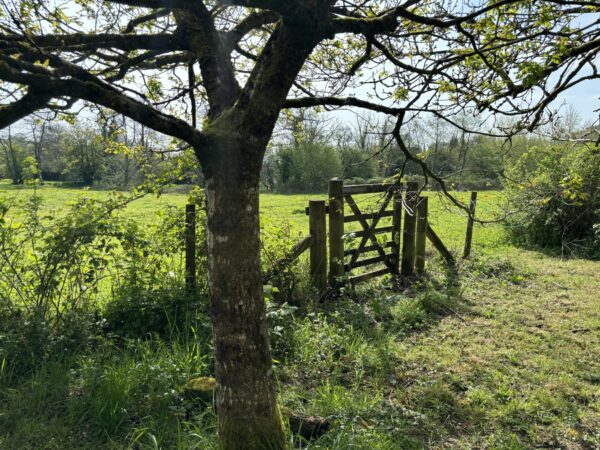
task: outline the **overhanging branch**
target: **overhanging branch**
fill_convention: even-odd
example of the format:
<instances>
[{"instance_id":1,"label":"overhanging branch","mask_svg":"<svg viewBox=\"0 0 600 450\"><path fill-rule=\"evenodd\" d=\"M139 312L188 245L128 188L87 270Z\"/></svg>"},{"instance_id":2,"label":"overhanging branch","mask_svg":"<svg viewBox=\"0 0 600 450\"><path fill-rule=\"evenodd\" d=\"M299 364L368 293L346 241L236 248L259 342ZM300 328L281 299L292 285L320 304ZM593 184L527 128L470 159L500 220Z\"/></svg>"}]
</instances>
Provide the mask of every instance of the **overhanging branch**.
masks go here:
<instances>
[{"instance_id":1,"label":"overhanging branch","mask_svg":"<svg viewBox=\"0 0 600 450\"><path fill-rule=\"evenodd\" d=\"M186 122L173 116L164 113L140 101L131 98L110 85L77 67L72 66L56 57L52 57L51 64L64 64L63 70L71 72L68 78L56 78L50 69L38 68L35 74L21 71L4 61L0 61L0 79L17 84L30 86L30 92L19 101L0 109L0 126L6 126L46 105L50 95L54 97L69 97L84 100L109 108L159 132L182 140L194 147L201 157L205 141L204 135ZM45 92L46 97L34 98L34 92Z\"/></svg>"},{"instance_id":2,"label":"overhanging branch","mask_svg":"<svg viewBox=\"0 0 600 450\"><path fill-rule=\"evenodd\" d=\"M47 105L51 98L48 94L44 94L31 89L22 97L11 103L4 105L0 105L0 129L2 129L29 115L38 110L43 108Z\"/></svg>"}]
</instances>

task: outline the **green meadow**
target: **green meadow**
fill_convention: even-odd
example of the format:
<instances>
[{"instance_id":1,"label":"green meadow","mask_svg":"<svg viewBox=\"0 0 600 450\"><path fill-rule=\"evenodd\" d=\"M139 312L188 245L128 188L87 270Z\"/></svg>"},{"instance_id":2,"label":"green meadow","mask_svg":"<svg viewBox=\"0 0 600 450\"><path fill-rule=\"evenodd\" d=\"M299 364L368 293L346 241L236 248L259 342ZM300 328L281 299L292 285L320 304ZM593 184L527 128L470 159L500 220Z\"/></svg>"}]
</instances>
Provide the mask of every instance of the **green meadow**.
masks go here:
<instances>
[{"instance_id":1,"label":"green meadow","mask_svg":"<svg viewBox=\"0 0 600 450\"><path fill-rule=\"evenodd\" d=\"M303 260L293 269L298 278L300 302L267 302L271 341L282 406L294 412L325 417L332 426L321 438L306 441L290 434L290 444L307 449L593 449L600 445L600 262L567 258L512 246L499 223L475 226L473 257L449 271L431 251L426 277L399 290L384 278L346 291L342 297L319 305L310 291L301 286L307 263ZM215 405L190 397L184 386L193 377L214 375L206 307L200 307L200 317L190 333L126 337L79 331L91 343L75 354L47 354L29 371L17 377L11 374L8 335L0 329L0 449L215 449ZM309 199L325 199L326 195L264 195L260 198L265 241L284 238L281 247L308 233L304 209ZM437 193L426 193L431 198L430 223L451 250L460 255L467 219ZM183 209L188 197L186 193L168 192L132 201L121 214L147 225L157 220L157 212L171 204ZM107 198L107 192L47 185L38 189L44 211L66 212L65 206L80 196ZM502 215L501 192L480 192L477 216L492 221ZM26 200L34 191L1 184L0 196ZM376 208L381 198L366 195L360 203L362 209ZM151 317L146 302L130 316ZM465 201L469 193L456 194Z\"/></svg>"},{"instance_id":2,"label":"green meadow","mask_svg":"<svg viewBox=\"0 0 600 450\"><path fill-rule=\"evenodd\" d=\"M308 234L308 218L304 213L310 199L327 200L327 194L279 194L265 193L260 195L260 206L263 222L289 227L291 234L301 236ZM427 192L422 194L430 198L429 215L430 223L449 248L459 250L463 246L467 220L465 213L439 193ZM184 187L178 188L174 187L159 194L148 194L129 203L121 214L126 217L145 222L151 222L155 217L157 212L168 206L175 206L183 209L188 200ZM61 213L69 203L79 198L86 197L102 200L107 198L110 191L64 187L57 184L48 183L36 189L36 193L42 200L42 211ZM482 250L487 251L503 245L501 227L495 223L483 225L477 225L472 242ZM500 203L501 193L497 191L484 191L479 194L477 207L478 215L483 220L492 222L501 216ZM0 181L0 196L20 201L24 201L34 195L31 187L14 186L5 181ZM363 211L373 211L379 207L382 199L381 194L363 194L356 197L357 203ZM462 202L468 202L469 192L452 193ZM355 226L347 226L347 232L359 229ZM390 219L384 219L380 223L385 226Z\"/></svg>"}]
</instances>

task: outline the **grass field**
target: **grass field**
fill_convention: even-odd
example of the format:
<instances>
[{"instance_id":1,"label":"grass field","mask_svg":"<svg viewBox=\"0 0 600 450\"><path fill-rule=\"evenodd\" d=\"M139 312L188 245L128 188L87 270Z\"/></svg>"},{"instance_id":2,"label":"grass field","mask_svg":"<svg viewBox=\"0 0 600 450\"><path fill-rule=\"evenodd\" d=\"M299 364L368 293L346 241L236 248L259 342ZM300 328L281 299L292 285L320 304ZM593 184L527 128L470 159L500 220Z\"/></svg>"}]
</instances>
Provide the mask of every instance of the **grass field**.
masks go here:
<instances>
[{"instance_id":1,"label":"grass field","mask_svg":"<svg viewBox=\"0 0 600 450\"><path fill-rule=\"evenodd\" d=\"M293 194L289 195L264 193L260 198L261 215L265 221L289 225L293 234L304 235L308 234L308 218L304 213L310 199L327 199L326 194ZM466 226L466 218L463 212L437 193L424 193L431 198L430 210L430 223L450 248L459 249L463 245ZM169 205L173 205L183 209L188 197L186 193L168 192L160 195L150 194L130 203L124 211L124 215L140 221L151 221L159 210ZM99 199L107 198L109 191L95 190L86 190L64 187L50 183L37 189L42 199L42 210L62 212L66 204L82 196ZM503 246L502 229L496 224L483 226L477 225L473 244L483 251L490 251L499 246ZM499 192L487 191L480 193L478 203L478 214L485 220L495 220L498 209ZM0 182L0 196L22 200L29 198L32 194L32 188L9 185L5 180ZM366 211L376 208L381 198L380 194L368 194L357 197L358 205ZM468 193L456 193L460 201L467 201ZM386 225L386 219L382 219L381 224ZM352 231L350 226L346 231Z\"/></svg>"},{"instance_id":2,"label":"grass field","mask_svg":"<svg viewBox=\"0 0 600 450\"><path fill-rule=\"evenodd\" d=\"M366 284L332 304L302 309L275 308L269 311L273 352L283 405L296 411L324 416L332 422L332 429L318 440L303 444L302 448L319 449L591 449L600 448L600 262L562 258L512 247L499 225L476 226L473 259L460 262L456 275L433 263L429 268L429 277L419 285L399 292L382 283ZM0 382L0 449L122 449L214 449L215 424L213 408L200 407L185 396L183 387L190 377L211 375L210 347L198 339L132 341L119 347L107 338L98 339L93 352L62 360L43 361L38 370L15 382ZM306 234L307 224L304 208L312 195L265 195L260 198L264 221L288 222L297 235ZM449 209L434 195L431 223L451 249L461 250L466 219ZM151 221L156 211L167 204L184 205L187 196L173 193L136 200L125 213L141 221ZM60 210L65 203L79 195L103 196L107 193L48 186L40 190L47 208ZM478 207L480 215L492 217L499 209L499 193L483 192ZM32 191L3 186L0 195L28 196Z\"/></svg>"}]
</instances>

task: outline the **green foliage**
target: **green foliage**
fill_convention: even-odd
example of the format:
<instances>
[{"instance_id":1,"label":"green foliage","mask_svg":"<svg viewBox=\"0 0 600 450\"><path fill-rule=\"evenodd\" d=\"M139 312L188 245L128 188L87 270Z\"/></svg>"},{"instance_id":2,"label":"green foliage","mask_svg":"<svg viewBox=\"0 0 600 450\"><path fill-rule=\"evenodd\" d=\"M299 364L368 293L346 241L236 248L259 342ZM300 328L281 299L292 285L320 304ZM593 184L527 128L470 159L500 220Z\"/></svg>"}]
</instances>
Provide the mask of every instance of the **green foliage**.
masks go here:
<instances>
[{"instance_id":1,"label":"green foliage","mask_svg":"<svg viewBox=\"0 0 600 450\"><path fill-rule=\"evenodd\" d=\"M66 207L66 214L61 216L51 213L47 215L41 212L42 198L35 194L22 205L23 216L18 219L8 215L13 205L7 200L2 200L3 220L0 224L0 257L3 263L0 269L0 295L11 308L20 308L31 314L39 314L57 325L62 319L63 314L67 311L94 306L110 267L115 265L120 257L117 251L119 238L126 234L126 226L112 219L111 212L120 205L118 195L103 202L82 197Z\"/></svg>"},{"instance_id":2,"label":"green foliage","mask_svg":"<svg viewBox=\"0 0 600 450\"><path fill-rule=\"evenodd\" d=\"M206 309L208 301L204 292L199 295L186 292L185 287L181 286L177 288L163 288L145 289L130 287L126 289L121 288L107 305L103 315L103 329L107 332L120 337L145 338L156 335L164 339L172 339L177 336L183 336L193 332L202 333L205 338L211 334L210 322ZM177 286L177 280L171 280L172 285ZM161 284L169 283L168 279L163 280Z\"/></svg>"},{"instance_id":3,"label":"green foliage","mask_svg":"<svg viewBox=\"0 0 600 450\"><path fill-rule=\"evenodd\" d=\"M329 145L309 142L305 142L295 146L283 147L279 152L283 190L288 191L311 192L321 192L325 190L328 182L333 177L340 176L342 169L340 158L336 150Z\"/></svg>"},{"instance_id":4,"label":"green foliage","mask_svg":"<svg viewBox=\"0 0 600 450\"><path fill-rule=\"evenodd\" d=\"M462 270L465 275L471 278L485 278L492 279L502 285L507 283L516 284L522 284L533 276L532 272L516 262L506 257L493 255L495 256L482 256L465 260L462 265Z\"/></svg>"},{"instance_id":5,"label":"green foliage","mask_svg":"<svg viewBox=\"0 0 600 450\"><path fill-rule=\"evenodd\" d=\"M600 154L598 147L564 144L533 148L512 164L508 170L508 179L524 181L507 184L506 192L509 209L518 211L508 219L507 226L515 240L523 244L550 249L560 249L563 254L579 254L599 258L600 254Z\"/></svg>"},{"instance_id":6,"label":"green foliage","mask_svg":"<svg viewBox=\"0 0 600 450\"><path fill-rule=\"evenodd\" d=\"M178 415L183 414L195 407L194 403L187 401L183 394L183 389L187 381L193 376L204 373L206 369L207 355L202 353L202 349L194 344L177 344L173 347L166 345L160 341L146 343L132 342L123 350L108 350L108 354L113 358L103 360L96 355L84 359L74 374L80 397L70 405L74 414L84 420L93 432L112 435L120 434L129 427L132 420L143 420L157 427L164 427L168 423L160 424L161 416L171 424Z\"/></svg>"},{"instance_id":7,"label":"green foliage","mask_svg":"<svg viewBox=\"0 0 600 450\"><path fill-rule=\"evenodd\" d=\"M9 135L8 139L0 139L0 177L5 177L11 179L12 184L23 184L23 169L24 161L27 156L26 147L21 139Z\"/></svg>"},{"instance_id":8,"label":"green foliage","mask_svg":"<svg viewBox=\"0 0 600 450\"><path fill-rule=\"evenodd\" d=\"M374 162L372 158L372 155L358 148L351 147L347 148L341 148L339 152L342 166L342 174L344 179L349 180L367 180L371 179L376 175Z\"/></svg>"},{"instance_id":9,"label":"green foliage","mask_svg":"<svg viewBox=\"0 0 600 450\"><path fill-rule=\"evenodd\" d=\"M290 255L293 247L303 236L295 231L289 222L284 222L272 218L265 214L261 214L261 224L262 248L261 255L264 277L263 282L276 287L277 291L271 293L272 300L278 303L287 302L296 306L308 304L315 294L311 290L306 272L306 266L305 259L308 252L293 260Z\"/></svg>"},{"instance_id":10,"label":"green foliage","mask_svg":"<svg viewBox=\"0 0 600 450\"><path fill-rule=\"evenodd\" d=\"M62 214L44 211L42 197L34 190L34 195L20 204L7 199L0 200L0 305L0 322L5 332L0 333L0 357L11 374L27 372L44 360L89 347L100 329L122 336L148 337L151 333L167 337L207 327L205 317L198 313L202 304L206 305L206 280L200 276L195 296L185 293L183 286L183 211L172 207L160 212L152 226L143 226L134 220L121 218L117 213L131 200L122 194L111 194L104 200L82 196L68 204ZM198 256L198 266L205 274L205 254L201 247ZM200 214L197 233L199 240L203 240L203 220Z\"/></svg>"},{"instance_id":11,"label":"green foliage","mask_svg":"<svg viewBox=\"0 0 600 450\"><path fill-rule=\"evenodd\" d=\"M70 181L76 181L88 186L99 180L104 169L106 153L99 136L91 129L75 126L68 136L66 150L68 165L65 171L70 175Z\"/></svg>"},{"instance_id":12,"label":"green foliage","mask_svg":"<svg viewBox=\"0 0 600 450\"><path fill-rule=\"evenodd\" d=\"M216 417L212 404L200 403L186 395L184 388L189 379L208 374L209 350L190 340L166 344L161 340L129 341L120 349L107 340L101 340L93 353L89 352L75 359L73 355L60 361L55 359L38 365L30 376L21 378L9 388L0 383L0 427L11 427L10 435L0 437L2 448L40 448L40 432L44 432L43 448L52 449L134 448L138 449L155 448L206 449L212 446Z\"/></svg>"}]
</instances>

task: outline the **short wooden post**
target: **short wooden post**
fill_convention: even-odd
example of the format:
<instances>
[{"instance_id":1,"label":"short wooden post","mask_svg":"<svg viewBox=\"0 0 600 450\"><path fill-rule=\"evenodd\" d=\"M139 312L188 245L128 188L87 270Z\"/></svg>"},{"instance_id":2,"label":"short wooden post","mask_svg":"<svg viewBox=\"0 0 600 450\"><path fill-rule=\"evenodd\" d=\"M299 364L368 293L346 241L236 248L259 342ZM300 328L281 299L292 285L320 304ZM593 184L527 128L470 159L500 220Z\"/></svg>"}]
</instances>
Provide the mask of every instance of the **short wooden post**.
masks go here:
<instances>
[{"instance_id":1,"label":"short wooden post","mask_svg":"<svg viewBox=\"0 0 600 450\"><path fill-rule=\"evenodd\" d=\"M193 204L186 205L185 224L185 276L186 288L188 292L194 292L196 285L196 206Z\"/></svg>"},{"instance_id":2,"label":"short wooden post","mask_svg":"<svg viewBox=\"0 0 600 450\"><path fill-rule=\"evenodd\" d=\"M467 224L467 228L465 242L463 254L463 258L467 258L471 255L471 251L473 232L474 220L476 208L477 198L478 192L471 192L471 195L469 207L469 215Z\"/></svg>"},{"instance_id":3,"label":"short wooden post","mask_svg":"<svg viewBox=\"0 0 600 450\"><path fill-rule=\"evenodd\" d=\"M343 180L337 179L332 179L329 183L329 282L330 286L334 286L338 277L344 276L344 246L343 242L344 226L344 209L343 186Z\"/></svg>"},{"instance_id":4,"label":"short wooden post","mask_svg":"<svg viewBox=\"0 0 600 450\"><path fill-rule=\"evenodd\" d=\"M402 203L402 193L399 189L394 193L393 206L393 220L392 243L392 251L394 255L393 267L394 269L394 274L398 275L400 272L400 261L401 257L400 250L401 234L402 212L403 208Z\"/></svg>"},{"instance_id":5,"label":"short wooden post","mask_svg":"<svg viewBox=\"0 0 600 450\"><path fill-rule=\"evenodd\" d=\"M414 276L415 252L415 236L417 199L418 183L414 182L409 182L407 185L406 200L406 206L404 224L402 252L401 269L401 274L404 276Z\"/></svg>"},{"instance_id":6,"label":"short wooden post","mask_svg":"<svg viewBox=\"0 0 600 450\"><path fill-rule=\"evenodd\" d=\"M425 257L427 233L428 211L428 197L420 197L417 209L416 238L416 271L420 274L424 273L425 269Z\"/></svg>"},{"instance_id":7,"label":"short wooden post","mask_svg":"<svg viewBox=\"0 0 600 450\"><path fill-rule=\"evenodd\" d=\"M320 293L327 288L327 248L326 225L326 203L322 200L309 200L309 226L311 238L310 253L310 265L311 283Z\"/></svg>"}]
</instances>

